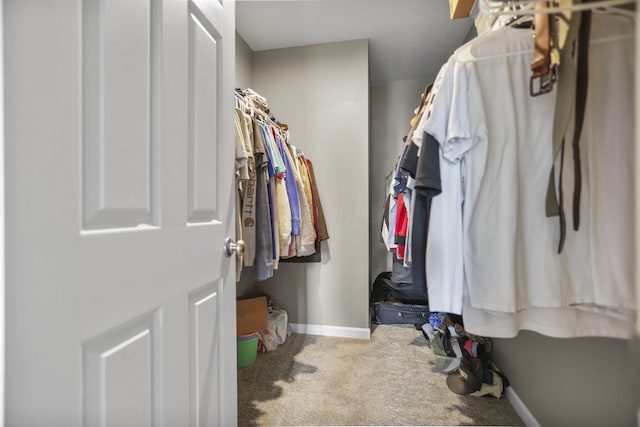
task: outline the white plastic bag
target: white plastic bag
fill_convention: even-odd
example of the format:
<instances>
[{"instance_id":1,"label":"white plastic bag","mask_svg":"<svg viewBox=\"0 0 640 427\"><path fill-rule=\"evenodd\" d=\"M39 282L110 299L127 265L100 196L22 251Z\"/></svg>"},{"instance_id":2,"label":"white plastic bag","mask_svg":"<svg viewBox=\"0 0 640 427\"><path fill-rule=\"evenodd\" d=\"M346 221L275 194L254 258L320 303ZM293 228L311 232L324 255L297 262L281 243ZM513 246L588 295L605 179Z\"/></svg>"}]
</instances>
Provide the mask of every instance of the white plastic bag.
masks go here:
<instances>
[{"instance_id":1,"label":"white plastic bag","mask_svg":"<svg viewBox=\"0 0 640 427\"><path fill-rule=\"evenodd\" d=\"M276 350L277 346L284 343L287 337L288 321L288 316L286 310L273 307L269 307L268 316L267 328L260 331L258 331L260 342L259 348L261 352L266 352Z\"/></svg>"}]
</instances>

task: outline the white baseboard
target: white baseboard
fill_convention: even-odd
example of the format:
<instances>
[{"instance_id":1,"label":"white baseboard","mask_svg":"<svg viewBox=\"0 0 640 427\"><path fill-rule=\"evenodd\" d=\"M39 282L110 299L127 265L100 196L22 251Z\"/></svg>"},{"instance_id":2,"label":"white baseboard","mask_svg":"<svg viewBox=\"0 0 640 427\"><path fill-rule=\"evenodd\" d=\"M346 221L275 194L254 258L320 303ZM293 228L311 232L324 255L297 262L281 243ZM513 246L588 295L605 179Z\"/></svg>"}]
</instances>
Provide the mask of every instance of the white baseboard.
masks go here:
<instances>
[{"instance_id":1,"label":"white baseboard","mask_svg":"<svg viewBox=\"0 0 640 427\"><path fill-rule=\"evenodd\" d=\"M505 388L505 394L510 403L514 409L518 414L524 423L528 427L541 427L540 423L538 422L515 391L512 386Z\"/></svg>"},{"instance_id":2,"label":"white baseboard","mask_svg":"<svg viewBox=\"0 0 640 427\"><path fill-rule=\"evenodd\" d=\"M369 340L371 333L369 328L361 328L345 327L326 325L319 325L303 324L289 323L292 329L296 333L314 335L362 339Z\"/></svg>"}]
</instances>

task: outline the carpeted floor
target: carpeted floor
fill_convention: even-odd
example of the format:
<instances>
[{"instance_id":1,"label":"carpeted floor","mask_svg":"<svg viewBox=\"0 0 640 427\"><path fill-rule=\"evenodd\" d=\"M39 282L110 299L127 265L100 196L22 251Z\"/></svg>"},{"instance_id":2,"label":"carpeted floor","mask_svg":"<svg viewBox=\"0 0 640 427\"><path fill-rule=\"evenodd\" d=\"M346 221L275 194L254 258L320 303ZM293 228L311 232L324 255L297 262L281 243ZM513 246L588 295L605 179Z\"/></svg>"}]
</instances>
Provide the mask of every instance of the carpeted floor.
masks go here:
<instances>
[{"instance_id":1,"label":"carpeted floor","mask_svg":"<svg viewBox=\"0 0 640 427\"><path fill-rule=\"evenodd\" d=\"M523 426L522 421L505 398L458 396L446 387L446 375L435 370L435 355L420 332L413 327L377 325L370 340L363 340L293 334L276 351L259 354L255 364L238 370L238 426L389 425L455 426L460 425Z\"/></svg>"}]
</instances>

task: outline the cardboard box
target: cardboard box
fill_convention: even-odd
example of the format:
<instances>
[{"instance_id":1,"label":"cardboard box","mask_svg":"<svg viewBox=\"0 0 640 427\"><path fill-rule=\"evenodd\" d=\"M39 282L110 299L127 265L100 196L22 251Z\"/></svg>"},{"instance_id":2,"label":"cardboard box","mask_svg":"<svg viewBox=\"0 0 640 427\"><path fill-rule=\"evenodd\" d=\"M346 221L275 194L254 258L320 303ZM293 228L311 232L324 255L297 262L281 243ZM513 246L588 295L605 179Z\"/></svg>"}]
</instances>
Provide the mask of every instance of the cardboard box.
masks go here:
<instances>
[{"instance_id":1,"label":"cardboard box","mask_svg":"<svg viewBox=\"0 0 640 427\"><path fill-rule=\"evenodd\" d=\"M449 0L450 6L450 15L451 19L455 19L469 17L472 8L474 4L475 0Z\"/></svg>"},{"instance_id":2,"label":"cardboard box","mask_svg":"<svg viewBox=\"0 0 640 427\"><path fill-rule=\"evenodd\" d=\"M237 302L237 335L239 336L253 333L260 330L267 328L267 300L265 296L255 298L239 300Z\"/></svg>"}]
</instances>

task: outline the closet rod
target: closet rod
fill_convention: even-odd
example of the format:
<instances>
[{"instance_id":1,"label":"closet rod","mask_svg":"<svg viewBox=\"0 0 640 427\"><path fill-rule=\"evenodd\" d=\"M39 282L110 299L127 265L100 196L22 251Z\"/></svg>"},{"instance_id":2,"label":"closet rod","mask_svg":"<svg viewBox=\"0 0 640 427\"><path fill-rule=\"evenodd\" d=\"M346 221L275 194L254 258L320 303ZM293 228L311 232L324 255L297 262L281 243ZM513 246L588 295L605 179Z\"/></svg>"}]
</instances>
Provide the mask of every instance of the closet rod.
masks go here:
<instances>
[{"instance_id":1,"label":"closet rod","mask_svg":"<svg viewBox=\"0 0 640 427\"><path fill-rule=\"evenodd\" d=\"M588 10L618 6L635 3L635 0L604 0L593 2L577 4L569 6L552 7L534 10L535 9L505 9L511 6L532 6L539 1L534 0L514 1L503 1L479 0L480 11L485 14L490 16L511 15L515 14L520 15L533 15L542 13L549 14L576 11Z\"/></svg>"}]
</instances>

